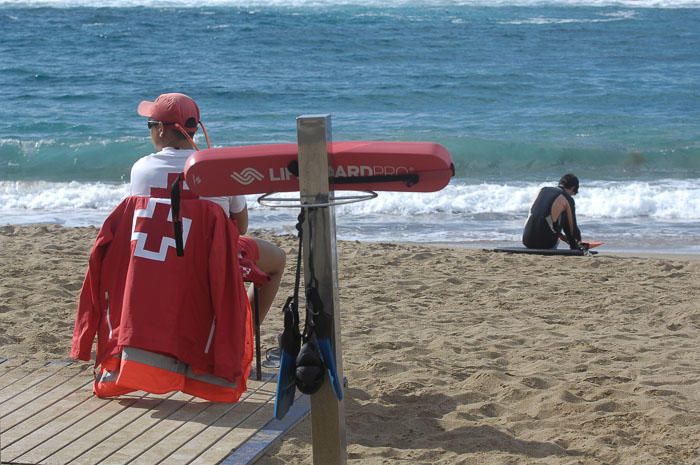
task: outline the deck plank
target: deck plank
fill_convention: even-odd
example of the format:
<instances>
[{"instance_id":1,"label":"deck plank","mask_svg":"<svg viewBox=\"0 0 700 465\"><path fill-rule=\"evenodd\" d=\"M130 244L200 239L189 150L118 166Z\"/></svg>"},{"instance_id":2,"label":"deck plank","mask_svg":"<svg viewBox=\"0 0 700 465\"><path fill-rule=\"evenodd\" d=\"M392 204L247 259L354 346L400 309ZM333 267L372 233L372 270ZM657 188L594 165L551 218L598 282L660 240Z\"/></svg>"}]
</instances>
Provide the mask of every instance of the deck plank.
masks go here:
<instances>
[{"instance_id":1,"label":"deck plank","mask_svg":"<svg viewBox=\"0 0 700 465\"><path fill-rule=\"evenodd\" d=\"M6 385L15 382L15 374L19 372L21 366L26 364L26 361L11 359L7 359L0 357L0 391L5 388Z\"/></svg>"},{"instance_id":2,"label":"deck plank","mask_svg":"<svg viewBox=\"0 0 700 465\"><path fill-rule=\"evenodd\" d=\"M45 463L49 464L66 463L50 458L71 445L75 439L87 434L103 422L111 420L128 408L129 402L122 404L117 401L103 401L92 397L84 406L77 411L67 412L42 428L32 435L32 439L39 442L21 455L15 458L16 461L27 463Z\"/></svg>"},{"instance_id":3,"label":"deck plank","mask_svg":"<svg viewBox=\"0 0 700 465\"><path fill-rule=\"evenodd\" d=\"M77 369L73 375L68 377L63 378L62 382L55 384L51 389L40 390L35 388L34 397L29 400L23 405L18 406L13 410L3 405L2 412L3 431L7 431L22 422L30 420L32 416L36 416L46 412L51 412L56 404L60 403L62 399L80 390L89 389L92 384L92 380L86 374L84 369Z\"/></svg>"},{"instance_id":4,"label":"deck plank","mask_svg":"<svg viewBox=\"0 0 700 465\"><path fill-rule=\"evenodd\" d=\"M5 458L14 460L60 432L62 428L66 429L77 418L91 413L96 407L90 403L93 394L89 391L79 390L66 395L56 406L32 416L8 429L3 431L2 451ZM33 411L30 406L26 408Z\"/></svg>"},{"instance_id":5,"label":"deck plank","mask_svg":"<svg viewBox=\"0 0 700 465\"><path fill-rule=\"evenodd\" d=\"M0 407L2 410L2 419L14 413L18 410L24 407L32 409L34 403L40 401L41 397L53 392L68 380L65 377L48 375L45 379L25 387L20 384L22 383L17 383L17 390L12 388L7 390L7 396L0 401Z\"/></svg>"},{"instance_id":6,"label":"deck plank","mask_svg":"<svg viewBox=\"0 0 700 465\"><path fill-rule=\"evenodd\" d=\"M266 408L275 398L270 396L261 388L264 386L251 386L254 390L246 401L238 410L230 410L216 418L212 418L207 427L200 430L196 436L176 449L171 456L173 463L191 463L203 456L209 457L205 463L215 463L224 458L236 447L251 437L256 431L250 431L251 418L256 418L256 424L263 425L271 419L273 414L271 408ZM230 431L240 431L238 436L227 436Z\"/></svg>"},{"instance_id":7,"label":"deck plank","mask_svg":"<svg viewBox=\"0 0 700 465\"><path fill-rule=\"evenodd\" d=\"M113 421L108 425L102 425L100 438L95 438L92 433L85 436L86 440L94 440L94 446L85 449L79 456L81 462L90 463L113 464L122 464L138 458L148 444L141 439L145 435L158 434L161 420L183 406L191 397L176 393L159 396L149 395L137 400L119 417L118 421ZM103 402L117 402L117 400L99 400ZM167 438L167 431L162 431L163 435ZM110 435L111 429L115 430Z\"/></svg>"},{"instance_id":8,"label":"deck plank","mask_svg":"<svg viewBox=\"0 0 700 465\"><path fill-rule=\"evenodd\" d=\"M263 404L257 409L254 415L251 415L233 429L227 428L222 425L215 426L211 431L220 433L218 440L211 445L192 461L192 464L204 465L214 463L218 463L221 459L226 457L234 450L251 438L257 431L268 423L273 416L274 399ZM236 444L236 448L231 446Z\"/></svg>"},{"instance_id":9,"label":"deck plank","mask_svg":"<svg viewBox=\"0 0 700 465\"><path fill-rule=\"evenodd\" d=\"M310 411L310 400L308 396L298 393L295 401L283 419L279 420L273 418L240 446L230 452L224 460L218 463L218 465L248 465L254 463L263 455L266 450L286 433L301 421L306 418ZM201 457L202 461L196 459L192 464L204 465L211 463L211 459L205 455ZM272 399L269 405L274 406ZM217 444L223 444L225 441L221 441Z\"/></svg>"},{"instance_id":10,"label":"deck plank","mask_svg":"<svg viewBox=\"0 0 700 465\"><path fill-rule=\"evenodd\" d=\"M0 417L2 421L1 460L26 464L61 465L71 463L93 463L121 465L126 463L213 464L222 461L271 421L275 392L275 376L269 373L262 381L249 380L248 389L239 402L233 404L211 403L179 392L160 396L139 392L112 399L99 399L92 394L92 373L88 364L47 363L0 359Z\"/></svg>"},{"instance_id":11,"label":"deck plank","mask_svg":"<svg viewBox=\"0 0 700 465\"><path fill-rule=\"evenodd\" d=\"M4 404L16 396L49 378L55 373L57 369L56 365L48 365L45 363L30 362L18 366L14 369L2 374L2 381L0 381L0 406Z\"/></svg>"},{"instance_id":12,"label":"deck plank","mask_svg":"<svg viewBox=\"0 0 700 465\"><path fill-rule=\"evenodd\" d=\"M137 393L131 397L123 396L118 400L110 400L93 398L91 402L102 403L120 403L124 408L118 414L104 420L86 433L74 438L70 445L56 452L51 458L56 463L98 463L108 457L118 454L120 443L126 443L136 437L142 431L134 426L142 418L152 412L154 407L160 405L173 395L159 396L143 393ZM140 408L143 404L149 404L153 407Z\"/></svg>"}]
</instances>

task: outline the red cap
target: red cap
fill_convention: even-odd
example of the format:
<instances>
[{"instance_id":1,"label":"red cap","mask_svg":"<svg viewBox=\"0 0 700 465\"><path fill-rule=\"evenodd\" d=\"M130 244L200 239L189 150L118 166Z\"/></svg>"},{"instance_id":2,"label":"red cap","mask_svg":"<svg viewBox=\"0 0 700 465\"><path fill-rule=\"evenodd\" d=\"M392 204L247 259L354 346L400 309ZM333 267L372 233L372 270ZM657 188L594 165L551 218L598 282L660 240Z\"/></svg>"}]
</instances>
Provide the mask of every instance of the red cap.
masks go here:
<instances>
[{"instance_id":1,"label":"red cap","mask_svg":"<svg viewBox=\"0 0 700 465\"><path fill-rule=\"evenodd\" d=\"M138 114L164 123L177 123L188 133L193 134L197 131L197 127L200 121L200 114L199 109L195 101L185 94L177 93L169 93L158 96L153 102L149 101L141 101L137 109Z\"/></svg>"}]
</instances>

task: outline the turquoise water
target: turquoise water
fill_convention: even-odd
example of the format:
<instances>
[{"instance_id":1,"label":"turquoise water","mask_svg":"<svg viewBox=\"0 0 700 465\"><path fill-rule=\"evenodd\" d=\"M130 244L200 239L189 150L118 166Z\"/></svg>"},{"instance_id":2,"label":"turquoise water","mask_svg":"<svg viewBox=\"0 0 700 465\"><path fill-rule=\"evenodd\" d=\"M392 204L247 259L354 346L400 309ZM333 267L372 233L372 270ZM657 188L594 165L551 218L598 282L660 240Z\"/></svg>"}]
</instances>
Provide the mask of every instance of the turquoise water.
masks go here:
<instances>
[{"instance_id":1,"label":"turquoise water","mask_svg":"<svg viewBox=\"0 0 700 465\"><path fill-rule=\"evenodd\" d=\"M152 150L145 125L135 110L138 101L176 90L196 98L215 146L295 141L295 117L304 114L331 113L334 139L431 140L447 146L455 161L458 174L448 189L436 194L409 196L382 194L378 200L339 209L339 236L344 238L446 241L468 244L517 241L530 203L540 186L554 182L566 171L574 171L583 181L577 204L584 233L620 249L655 248L700 252L700 2L500 2L497 7L478 2L300 2L288 1L130 2L125 8L81 1L0 2L0 224L50 221L65 224L98 224L125 194L131 163ZM254 225L285 231L292 229L294 213L258 208L251 197Z\"/></svg>"}]
</instances>

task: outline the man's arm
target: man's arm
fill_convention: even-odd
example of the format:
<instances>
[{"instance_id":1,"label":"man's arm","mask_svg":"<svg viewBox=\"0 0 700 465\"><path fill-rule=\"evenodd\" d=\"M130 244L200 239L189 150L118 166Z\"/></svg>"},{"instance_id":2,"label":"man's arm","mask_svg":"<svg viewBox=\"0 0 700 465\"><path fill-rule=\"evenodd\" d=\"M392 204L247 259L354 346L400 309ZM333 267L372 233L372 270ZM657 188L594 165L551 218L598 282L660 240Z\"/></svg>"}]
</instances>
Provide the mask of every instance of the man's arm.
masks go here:
<instances>
[{"instance_id":1,"label":"man's arm","mask_svg":"<svg viewBox=\"0 0 700 465\"><path fill-rule=\"evenodd\" d=\"M559 195L552 206L552 217L554 221L563 222L562 226L566 237L564 240L567 242L572 249L579 248L580 236L576 223L575 217L575 213L566 197L563 195Z\"/></svg>"},{"instance_id":2,"label":"man's arm","mask_svg":"<svg viewBox=\"0 0 700 465\"><path fill-rule=\"evenodd\" d=\"M566 220L568 228L563 229L567 229L572 226L571 219L571 209L569 204L564 195L559 195L552 204L551 213L552 220L555 222L560 223L562 219L562 215L566 215Z\"/></svg>"},{"instance_id":3,"label":"man's arm","mask_svg":"<svg viewBox=\"0 0 700 465\"><path fill-rule=\"evenodd\" d=\"M230 217L236 221L238 232L242 235L246 234L248 227L248 212L247 205L244 209L237 213L230 213Z\"/></svg>"},{"instance_id":4,"label":"man's arm","mask_svg":"<svg viewBox=\"0 0 700 465\"><path fill-rule=\"evenodd\" d=\"M231 196L228 198L229 206L229 216L236 221L239 234L243 236L247 232L249 223L247 206L246 201L244 196Z\"/></svg>"},{"instance_id":5,"label":"man's arm","mask_svg":"<svg viewBox=\"0 0 700 465\"><path fill-rule=\"evenodd\" d=\"M569 203L563 195L562 199L565 206L564 211L566 222L564 229L565 232L570 239L575 239L575 231L576 227L574 214L572 209Z\"/></svg>"}]
</instances>

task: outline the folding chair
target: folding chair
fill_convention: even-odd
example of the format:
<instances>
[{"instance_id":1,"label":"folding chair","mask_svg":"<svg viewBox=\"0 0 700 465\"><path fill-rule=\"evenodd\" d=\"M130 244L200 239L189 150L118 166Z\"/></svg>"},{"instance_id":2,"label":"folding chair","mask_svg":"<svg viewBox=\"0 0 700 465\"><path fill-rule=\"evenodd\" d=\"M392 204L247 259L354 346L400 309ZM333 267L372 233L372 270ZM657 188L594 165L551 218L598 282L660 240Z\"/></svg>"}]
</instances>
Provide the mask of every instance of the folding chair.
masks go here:
<instances>
[{"instance_id":1,"label":"folding chair","mask_svg":"<svg viewBox=\"0 0 700 465\"><path fill-rule=\"evenodd\" d=\"M252 283L254 287L253 291L254 295L253 304L253 320L254 326L255 348L256 370L256 380L261 380L262 378L261 368L262 370L261 353L260 328L259 293L259 288L269 280L269 276L265 273L256 279L251 276L247 277L246 282Z\"/></svg>"}]
</instances>

